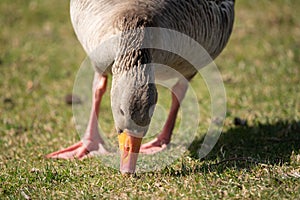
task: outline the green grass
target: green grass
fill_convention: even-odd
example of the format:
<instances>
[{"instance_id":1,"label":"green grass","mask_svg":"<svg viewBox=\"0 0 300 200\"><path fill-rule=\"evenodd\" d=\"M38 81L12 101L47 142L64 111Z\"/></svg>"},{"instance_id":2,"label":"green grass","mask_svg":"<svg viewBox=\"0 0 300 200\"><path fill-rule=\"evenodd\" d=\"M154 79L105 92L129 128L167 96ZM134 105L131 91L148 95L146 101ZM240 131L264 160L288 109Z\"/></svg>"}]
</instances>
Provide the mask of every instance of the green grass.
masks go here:
<instances>
[{"instance_id":1,"label":"green grass","mask_svg":"<svg viewBox=\"0 0 300 200\"><path fill-rule=\"evenodd\" d=\"M209 99L200 77L193 81L194 87L198 87L199 101L203 114L196 139L184 156L160 171L140 174L136 177L123 178L117 170L107 167L98 159L89 159L82 161L62 161L43 159L45 154L71 144L79 139L72 121L72 108L64 103L64 96L71 93L76 73L85 55L73 32L69 18L68 1L20 0L1 0L0 7L0 151L0 199L23 199L27 196L33 199L68 199L72 198L81 199L103 198L124 199L150 198L157 199L216 199L220 198L231 199L300 199L300 35L300 3L296 0L254 0L250 1L238 0L236 7L236 20L234 30L228 46L216 61L224 79L227 95L227 116L223 132L216 146L208 156L202 159L197 158L197 151L201 144L207 125L209 110ZM100 124L106 133L114 134L108 94L104 99ZM247 126L238 126L233 123L235 117L247 120Z\"/></svg>"}]
</instances>

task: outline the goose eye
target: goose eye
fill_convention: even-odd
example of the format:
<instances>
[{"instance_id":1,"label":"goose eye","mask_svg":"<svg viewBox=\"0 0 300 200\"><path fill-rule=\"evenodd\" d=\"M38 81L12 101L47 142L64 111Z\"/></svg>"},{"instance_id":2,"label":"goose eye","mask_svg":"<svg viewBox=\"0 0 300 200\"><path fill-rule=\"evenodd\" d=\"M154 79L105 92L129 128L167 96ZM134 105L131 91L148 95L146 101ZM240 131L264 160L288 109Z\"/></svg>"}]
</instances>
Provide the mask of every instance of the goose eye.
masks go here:
<instances>
[{"instance_id":1,"label":"goose eye","mask_svg":"<svg viewBox=\"0 0 300 200\"><path fill-rule=\"evenodd\" d=\"M124 116L124 112L121 108L120 111L120 112L122 116Z\"/></svg>"}]
</instances>

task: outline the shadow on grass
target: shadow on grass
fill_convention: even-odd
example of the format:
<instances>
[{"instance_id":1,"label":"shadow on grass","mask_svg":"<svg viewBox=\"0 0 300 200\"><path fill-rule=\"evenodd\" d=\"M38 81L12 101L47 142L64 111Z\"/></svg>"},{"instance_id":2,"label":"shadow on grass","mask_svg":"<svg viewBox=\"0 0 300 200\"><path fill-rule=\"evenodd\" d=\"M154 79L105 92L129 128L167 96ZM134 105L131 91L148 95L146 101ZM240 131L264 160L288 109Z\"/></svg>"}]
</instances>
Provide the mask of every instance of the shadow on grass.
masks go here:
<instances>
[{"instance_id":1,"label":"shadow on grass","mask_svg":"<svg viewBox=\"0 0 300 200\"><path fill-rule=\"evenodd\" d=\"M279 164L289 162L292 151L296 151L300 150L300 122L294 122L280 121L274 124L258 124L254 126L237 126L228 130L221 135L215 147L204 160L228 159L237 158L251 158L255 161L270 164ZM191 152L193 157L197 157L197 147L201 146L204 138L199 139L194 141L190 147Z\"/></svg>"},{"instance_id":2,"label":"shadow on grass","mask_svg":"<svg viewBox=\"0 0 300 200\"><path fill-rule=\"evenodd\" d=\"M170 174L190 175L189 174L198 172L202 173L207 171L216 170L221 172L228 168L239 169L250 169L260 164L275 165L281 165L285 163L290 163L290 159L293 151L296 153L300 151L300 121L295 121L291 122L285 121L278 121L277 123L271 124L258 124L254 126L236 126L225 132L223 132L213 150L203 159L204 163L192 169L187 169L184 165L181 170ZM198 151L205 138L197 138L191 145L189 149L192 158L199 159L198 155Z\"/></svg>"}]
</instances>

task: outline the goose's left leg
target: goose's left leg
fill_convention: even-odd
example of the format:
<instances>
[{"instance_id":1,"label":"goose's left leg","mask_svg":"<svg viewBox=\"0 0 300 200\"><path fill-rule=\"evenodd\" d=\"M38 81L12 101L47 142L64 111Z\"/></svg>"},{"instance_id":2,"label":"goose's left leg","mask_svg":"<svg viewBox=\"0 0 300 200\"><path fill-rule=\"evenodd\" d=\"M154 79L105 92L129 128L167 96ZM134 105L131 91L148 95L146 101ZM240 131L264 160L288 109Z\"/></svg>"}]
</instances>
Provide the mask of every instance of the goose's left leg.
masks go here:
<instances>
[{"instance_id":1,"label":"goose's left leg","mask_svg":"<svg viewBox=\"0 0 300 200\"><path fill-rule=\"evenodd\" d=\"M99 134L98 127L98 122L99 110L102 97L106 90L107 82L107 76L96 73L94 78L93 89L93 99L89 122L84 136L82 140L71 146L61 150L52 153L45 156L48 158L56 158L69 159L76 158L80 159L97 154L103 154L107 153L104 147L104 142Z\"/></svg>"},{"instance_id":2,"label":"goose's left leg","mask_svg":"<svg viewBox=\"0 0 300 200\"><path fill-rule=\"evenodd\" d=\"M188 86L188 81L186 80L180 80L173 86L172 91L172 102L169 114L166 122L161 133L153 140L149 142L142 145L140 149L140 153L149 154L151 154L156 153L165 149L170 142L171 140L172 132L174 128L178 111L181 103L186 93Z\"/></svg>"}]
</instances>

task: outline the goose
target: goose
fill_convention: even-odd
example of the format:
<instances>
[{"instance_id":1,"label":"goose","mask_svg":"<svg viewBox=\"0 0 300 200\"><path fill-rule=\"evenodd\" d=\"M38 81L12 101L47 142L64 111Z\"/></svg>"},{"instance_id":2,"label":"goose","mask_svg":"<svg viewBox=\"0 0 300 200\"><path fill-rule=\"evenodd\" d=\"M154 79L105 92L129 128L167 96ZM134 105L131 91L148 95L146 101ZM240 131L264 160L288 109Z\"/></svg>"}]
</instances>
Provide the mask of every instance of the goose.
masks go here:
<instances>
[{"instance_id":1,"label":"goose","mask_svg":"<svg viewBox=\"0 0 300 200\"><path fill-rule=\"evenodd\" d=\"M119 147L121 151L120 170L122 174L130 174L135 173L139 153L151 154L164 150L170 142L178 111L188 87L188 83L198 71L178 56L145 48L140 48L146 36L145 30L150 27L157 27L176 31L184 34L201 44L213 59L219 55L227 44L233 28L235 0L125 0L121 1L115 0L70 0L70 11L72 24L78 39L93 63L95 68L94 82L92 88L93 96L89 122L82 140L71 146L47 155L48 158L55 158L70 159L75 158L82 159L93 155L93 151L103 155L108 152L104 146L104 141L99 134L98 121L101 99L105 92L108 80L108 75L112 74L111 105L115 126L118 133ZM157 100L157 89L154 83L156 76L154 69L147 64L155 61L155 63L163 62L182 74L184 78L177 81L171 89L171 107L166 121L162 130L155 139L142 145L142 139L147 132ZM121 34L116 50L108 50L108 57L113 58L112 62L107 61L110 59L98 60L102 56L97 56L95 49L102 43L113 35ZM120 53L123 49L127 49L126 53ZM103 66L108 69L103 71Z\"/></svg>"}]
</instances>

